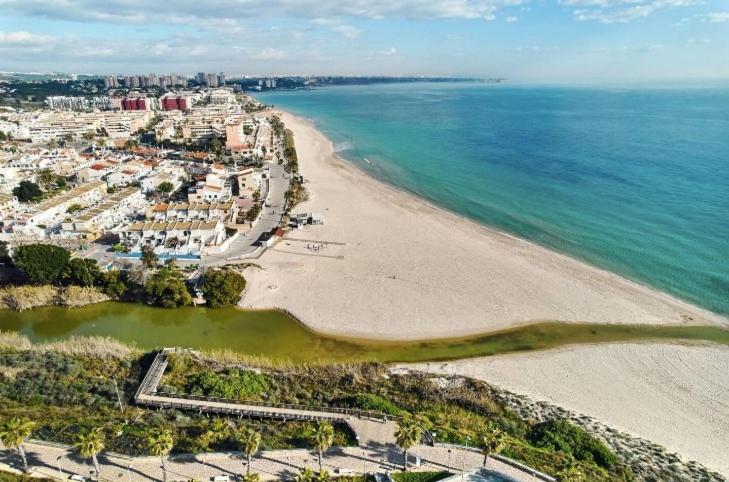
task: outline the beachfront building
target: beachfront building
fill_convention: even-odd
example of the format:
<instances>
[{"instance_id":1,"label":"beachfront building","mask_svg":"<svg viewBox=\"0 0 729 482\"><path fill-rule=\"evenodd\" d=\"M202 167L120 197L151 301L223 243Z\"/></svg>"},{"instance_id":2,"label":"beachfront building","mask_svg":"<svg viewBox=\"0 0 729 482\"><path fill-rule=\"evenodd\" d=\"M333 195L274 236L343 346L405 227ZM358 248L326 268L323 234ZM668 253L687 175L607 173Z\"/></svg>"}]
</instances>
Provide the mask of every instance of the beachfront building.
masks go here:
<instances>
[{"instance_id":1,"label":"beachfront building","mask_svg":"<svg viewBox=\"0 0 729 482\"><path fill-rule=\"evenodd\" d=\"M260 192L265 176L265 171L261 168L246 168L239 172L236 177L238 184L240 195L249 197L253 195L256 191Z\"/></svg>"},{"instance_id":2,"label":"beachfront building","mask_svg":"<svg viewBox=\"0 0 729 482\"><path fill-rule=\"evenodd\" d=\"M238 211L238 205L232 200L225 202L219 202L207 203L203 202L185 203L159 203L148 209L146 213L147 218L157 221L181 221L204 220L206 221L218 219L226 223L235 221Z\"/></svg>"},{"instance_id":3,"label":"beachfront building","mask_svg":"<svg viewBox=\"0 0 729 482\"><path fill-rule=\"evenodd\" d=\"M218 202L230 199L232 192L232 183L228 181L225 177L215 172L209 172L206 176L204 181L199 181L192 187L188 188L188 200L190 203L197 202Z\"/></svg>"},{"instance_id":4,"label":"beachfront building","mask_svg":"<svg viewBox=\"0 0 729 482\"><path fill-rule=\"evenodd\" d=\"M121 241L130 248L132 253L140 252L143 245L150 246L160 253L177 254L201 254L205 247L221 245L226 239L225 228L221 220L206 221L200 220L193 221L144 221L131 223L119 231Z\"/></svg>"}]
</instances>

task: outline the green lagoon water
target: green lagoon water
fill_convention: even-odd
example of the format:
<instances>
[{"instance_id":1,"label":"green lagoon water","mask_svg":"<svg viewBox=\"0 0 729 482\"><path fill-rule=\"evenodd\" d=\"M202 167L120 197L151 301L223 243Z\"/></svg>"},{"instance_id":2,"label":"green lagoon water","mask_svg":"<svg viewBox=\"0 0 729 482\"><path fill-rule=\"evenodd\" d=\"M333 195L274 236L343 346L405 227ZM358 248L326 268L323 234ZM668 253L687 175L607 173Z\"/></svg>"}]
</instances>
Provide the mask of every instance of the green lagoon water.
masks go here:
<instances>
[{"instance_id":1,"label":"green lagoon water","mask_svg":"<svg viewBox=\"0 0 729 482\"><path fill-rule=\"evenodd\" d=\"M0 330L20 331L35 342L56 340L74 336L110 336L146 349L167 346L177 346L201 349L229 349L240 353L263 356L278 360L309 361L333 361L378 360L385 362L406 362L441 360L552 348L569 344L648 340L703 340L729 345L729 331L715 327L662 327L549 323L536 324L472 337L416 342L386 342L324 336L309 330L296 320L279 310L251 311L235 309L184 308L169 310L134 304L109 302L73 309L46 307L20 312L0 311Z\"/></svg>"}]
</instances>

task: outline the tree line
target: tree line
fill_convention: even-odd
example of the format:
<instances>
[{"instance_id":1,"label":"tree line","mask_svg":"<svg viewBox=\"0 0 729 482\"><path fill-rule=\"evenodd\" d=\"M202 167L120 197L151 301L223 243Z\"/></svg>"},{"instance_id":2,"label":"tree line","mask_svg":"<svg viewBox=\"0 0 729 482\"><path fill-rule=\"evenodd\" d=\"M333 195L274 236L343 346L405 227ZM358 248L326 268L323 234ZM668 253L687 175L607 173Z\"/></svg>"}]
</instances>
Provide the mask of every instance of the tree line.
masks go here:
<instances>
[{"instance_id":1,"label":"tree line","mask_svg":"<svg viewBox=\"0 0 729 482\"><path fill-rule=\"evenodd\" d=\"M8 254L7 244L3 243L0 249L3 258L24 275L27 284L36 285L49 285L78 286L95 288L113 299L149 303L158 306L169 308L191 305L193 301L193 296L183 273L171 259L162 265L151 247L145 246L141 254L142 265L140 269L102 271L94 259L72 257L70 252L64 248L48 244L30 244L15 248L12 255ZM235 271L225 269L205 271L200 287L208 307L217 308L236 305L246 285L245 278Z\"/></svg>"}]
</instances>

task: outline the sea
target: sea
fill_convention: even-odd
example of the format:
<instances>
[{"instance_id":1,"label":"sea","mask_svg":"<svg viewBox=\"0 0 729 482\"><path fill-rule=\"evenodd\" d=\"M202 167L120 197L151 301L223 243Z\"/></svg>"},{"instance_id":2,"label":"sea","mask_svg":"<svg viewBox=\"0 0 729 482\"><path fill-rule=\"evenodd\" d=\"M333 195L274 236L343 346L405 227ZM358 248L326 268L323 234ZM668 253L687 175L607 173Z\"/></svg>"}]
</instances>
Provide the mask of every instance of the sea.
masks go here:
<instances>
[{"instance_id":1,"label":"sea","mask_svg":"<svg viewBox=\"0 0 729 482\"><path fill-rule=\"evenodd\" d=\"M729 85L662 86L552 86L470 83L412 83L333 87L254 94L259 100L312 120L333 143L341 156L375 177L464 216L566 254L722 314L729 314Z\"/></svg>"}]
</instances>

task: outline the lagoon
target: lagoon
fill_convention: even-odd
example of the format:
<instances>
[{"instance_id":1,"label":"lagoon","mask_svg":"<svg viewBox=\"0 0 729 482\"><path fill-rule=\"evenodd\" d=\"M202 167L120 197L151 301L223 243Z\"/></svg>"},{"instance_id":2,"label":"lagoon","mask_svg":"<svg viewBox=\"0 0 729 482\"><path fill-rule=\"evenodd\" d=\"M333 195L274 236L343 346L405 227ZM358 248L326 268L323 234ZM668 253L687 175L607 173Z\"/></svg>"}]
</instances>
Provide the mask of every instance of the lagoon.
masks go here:
<instances>
[{"instance_id":1,"label":"lagoon","mask_svg":"<svg viewBox=\"0 0 729 482\"><path fill-rule=\"evenodd\" d=\"M0 330L11 330L25 334L34 342L52 341L74 336L108 336L145 349L167 346L179 346L205 350L226 349L243 354L266 357L274 360L306 362L331 362L376 360L384 362L411 362L455 359L552 348L573 344L655 340L670 341L680 340L709 341L729 346L729 331L720 327L575 324L544 322L468 337L410 342L394 342L334 337L314 332L286 313L275 310L260 310L192 308L165 309L127 303L108 302L79 308L44 307L22 312L0 311Z\"/></svg>"}]
</instances>

